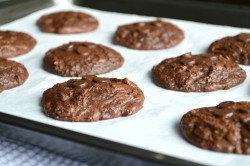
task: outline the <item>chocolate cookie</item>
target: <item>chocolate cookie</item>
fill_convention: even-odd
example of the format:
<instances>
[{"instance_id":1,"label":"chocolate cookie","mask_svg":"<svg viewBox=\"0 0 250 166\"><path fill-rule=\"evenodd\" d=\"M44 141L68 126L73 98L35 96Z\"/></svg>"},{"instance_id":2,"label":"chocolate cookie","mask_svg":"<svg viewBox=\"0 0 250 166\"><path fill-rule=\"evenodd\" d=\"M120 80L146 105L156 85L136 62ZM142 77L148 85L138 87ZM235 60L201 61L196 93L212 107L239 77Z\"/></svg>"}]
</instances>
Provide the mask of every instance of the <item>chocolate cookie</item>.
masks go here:
<instances>
[{"instance_id":1,"label":"chocolate cookie","mask_svg":"<svg viewBox=\"0 0 250 166\"><path fill-rule=\"evenodd\" d=\"M144 95L142 91L138 87L138 86L125 77L125 79L107 78L99 78L95 76L85 76L80 79L72 79L66 82L57 84L53 87L47 90L43 94L42 101L42 105L47 116L60 120L69 121L94 121L110 119L115 118L122 116L128 116L132 115L141 109L144 101Z\"/></svg>"},{"instance_id":2,"label":"chocolate cookie","mask_svg":"<svg viewBox=\"0 0 250 166\"><path fill-rule=\"evenodd\" d=\"M182 117L180 127L182 132L187 139L193 144L202 148L220 152L232 153L245 154L250 154L250 102L234 102L229 101L220 103L217 107L208 107L200 108L192 110L187 113Z\"/></svg>"},{"instance_id":3,"label":"chocolate cookie","mask_svg":"<svg viewBox=\"0 0 250 166\"><path fill-rule=\"evenodd\" d=\"M79 33L83 33L93 31L98 27L98 23L97 19L92 16L85 13L80 12L68 11L64 11L62 12L58 12L42 16L42 17L37 20L37 24L40 28L42 31L52 33L66 34Z\"/></svg>"},{"instance_id":4,"label":"chocolate cookie","mask_svg":"<svg viewBox=\"0 0 250 166\"><path fill-rule=\"evenodd\" d=\"M118 28L115 34L114 43L122 45L133 49L148 50L152 50L163 49L173 47L179 43L184 39L184 34L182 30L181 30L176 26L170 23L164 22L160 20L155 20L157 21L145 22L139 22L137 23L120 26Z\"/></svg>"},{"instance_id":5,"label":"chocolate cookie","mask_svg":"<svg viewBox=\"0 0 250 166\"><path fill-rule=\"evenodd\" d=\"M76 76L93 75L106 73L110 71L118 68L122 66L124 61L123 57L119 53L112 49L102 45L86 42L71 42L50 50L46 54L44 61L44 67L49 71L56 74L64 76Z\"/></svg>"},{"instance_id":6,"label":"chocolate cookie","mask_svg":"<svg viewBox=\"0 0 250 166\"><path fill-rule=\"evenodd\" d=\"M243 69L239 67L237 63L226 58L221 55L207 54L192 55L190 52L181 56L173 58L166 59L162 61L159 65L153 67L153 77L156 84L164 88L180 91L189 92L205 92L218 90L223 89L225 90L242 83L246 78L246 73Z\"/></svg>"},{"instance_id":7,"label":"chocolate cookie","mask_svg":"<svg viewBox=\"0 0 250 166\"><path fill-rule=\"evenodd\" d=\"M20 32L8 31L0 31L0 58L7 58L14 57L27 53L33 49L36 44L36 40L31 36L28 34Z\"/></svg>"},{"instance_id":8,"label":"chocolate cookie","mask_svg":"<svg viewBox=\"0 0 250 166\"><path fill-rule=\"evenodd\" d=\"M16 87L23 84L25 82L29 75L25 67L21 64L17 62L5 59L6 58L0 58L0 92L1 92L8 89Z\"/></svg>"},{"instance_id":9,"label":"chocolate cookie","mask_svg":"<svg viewBox=\"0 0 250 166\"><path fill-rule=\"evenodd\" d=\"M250 65L250 33L242 33L240 34L235 36L227 37L223 38L212 43L209 48L209 52L216 54L222 54L223 56L227 56L229 57L237 63L245 65Z\"/></svg>"}]
</instances>

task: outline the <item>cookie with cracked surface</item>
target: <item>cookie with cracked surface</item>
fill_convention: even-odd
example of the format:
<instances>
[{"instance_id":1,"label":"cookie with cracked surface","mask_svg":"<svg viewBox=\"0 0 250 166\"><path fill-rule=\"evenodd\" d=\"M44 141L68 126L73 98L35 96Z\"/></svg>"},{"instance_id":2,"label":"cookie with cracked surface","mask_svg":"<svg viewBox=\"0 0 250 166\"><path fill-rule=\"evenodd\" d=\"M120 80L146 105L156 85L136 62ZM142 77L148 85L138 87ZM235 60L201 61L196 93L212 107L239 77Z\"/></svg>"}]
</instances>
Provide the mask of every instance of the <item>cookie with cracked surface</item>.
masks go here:
<instances>
[{"instance_id":1,"label":"cookie with cracked surface","mask_svg":"<svg viewBox=\"0 0 250 166\"><path fill-rule=\"evenodd\" d=\"M156 84L164 88L178 91L191 92L206 92L224 89L225 90L240 84L243 83L246 78L246 72L235 62L221 55L207 54L192 55L191 53L187 53L178 57L166 59L156 66L153 67L153 78Z\"/></svg>"},{"instance_id":2,"label":"cookie with cracked surface","mask_svg":"<svg viewBox=\"0 0 250 166\"><path fill-rule=\"evenodd\" d=\"M146 50L153 50L164 49L168 48L173 47L178 44L184 39L184 35L183 31L176 26L170 23L159 20L154 21L146 22L141 22L130 24L119 26L115 34L114 42L117 44L125 46L129 48L135 49Z\"/></svg>"},{"instance_id":3,"label":"cookie with cracked surface","mask_svg":"<svg viewBox=\"0 0 250 166\"><path fill-rule=\"evenodd\" d=\"M124 61L123 57L119 53L112 49L99 44L96 44L88 42L71 42L50 50L46 54L44 61L44 65L45 69L55 74L63 76L78 76L76 77L87 75L93 75L106 73L112 70L114 70L122 66Z\"/></svg>"},{"instance_id":4,"label":"cookie with cracked surface","mask_svg":"<svg viewBox=\"0 0 250 166\"><path fill-rule=\"evenodd\" d=\"M90 122L94 121L110 119L119 117L124 116L129 116L134 114L142 108L144 100L144 95L137 85L132 82L127 78L123 79L109 78L101 78L94 76L85 76L80 79L72 79L66 82L57 84L43 93L42 101L42 105L47 116L54 118L58 120L69 121L78 121Z\"/></svg>"},{"instance_id":5,"label":"cookie with cracked surface","mask_svg":"<svg viewBox=\"0 0 250 166\"><path fill-rule=\"evenodd\" d=\"M21 85L25 82L28 77L28 72L24 66L24 65L21 64L17 62L5 59L6 58L0 58L0 92L1 92L8 89L16 87Z\"/></svg>"},{"instance_id":6,"label":"cookie with cracked surface","mask_svg":"<svg viewBox=\"0 0 250 166\"><path fill-rule=\"evenodd\" d=\"M37 42L36 41L32 36L26 33L21 32L9 31L0 31L0 58L9 58L14 57L25 54L32 50L35 46Z\"/></svg>"},{"instance_id":7,"label":"cookie with cracked surface","mask_svg":"<svg viewBox=\"0 0 250 166\"><path fill-rule=\"evenodd\" d=\"M250 33L241 33L235 36L231 36L223 38L212 43L209 47L209 51L210 53L219 54L230 57L233 60L240 64L246 65L250 65Z\"/></svg>"},{"instance_id":8,"label":"cookie with cracked surface","mask_svg":"<svg viewBox=\"0 0 250 166\"><path fill-rule=\"evenodd\" d=\"M80 33L84 33L88 32L93 31L98 27L98 22L96 18L88 14L82 12L68 11L61 11L63 12L50 13L52 14L45 15L38 19L36 23L42 31L50 33L67 34Z\"/></svg>"},{"instance_id":9,"label":"cookie with cracked surface","mask_svg":"<svg viewBox=\"0 0 250 166\"><path fill-rule=\"evenodd\" d=\"M190 111L183 116L180 124L180 128L184 136L193 144L204 149L208 149L213 151L229 153L246 154L250 154L250 102L235 102L227 101L221 103L217 106L213 107L207 107L195 109Z\"/></svg>"}]
</instances>

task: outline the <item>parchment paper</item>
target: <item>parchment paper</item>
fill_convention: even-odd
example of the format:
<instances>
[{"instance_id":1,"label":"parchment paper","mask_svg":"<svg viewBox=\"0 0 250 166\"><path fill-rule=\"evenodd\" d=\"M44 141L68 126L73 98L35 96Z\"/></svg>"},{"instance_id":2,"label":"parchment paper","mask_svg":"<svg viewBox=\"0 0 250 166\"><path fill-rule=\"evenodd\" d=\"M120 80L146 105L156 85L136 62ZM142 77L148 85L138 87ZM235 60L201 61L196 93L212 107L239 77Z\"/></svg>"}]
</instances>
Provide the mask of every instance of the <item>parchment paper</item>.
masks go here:
<instances>
[{"instance_id":1,"label":"parchment paper","mask_svg":"<svg viewBox=\"0 0 250 166\"><path fill-rule=\"evenodd\" d=\"M197 162L202 164L213 165L250 165L250 155L244 155L228 154L209 151L196 147L185 140L180 133L179 128L179 122L183 114L194 108L209 106L214 106L223 101L249 101L250 93L250 81L248 76L243 84L228 90L222 90L213 92L201 93L187 93L168 90L158 87L152 82L151 73L152 67L166 58L177 56L190 51L195 54L206 52L210 43L217 39L230 35L235 35L241 32L250 32L250 29L234 28L233 27L212 25L180 20L168 19L162 19L165 21L169 21L179 26L185 33L185 40L175 48L152 51L133 50L122 46L114 45L113 40L114 33L119 24L120 25L140 21L149 21L156 18L142 16L105 12L81 7L71 6L57 6L45 9L0 27L1 30L13 30L26 32L35 37L37 41L37 45L32 51L27 54L10 59L23 63L29 71L29 77L24 85L0 93L0 111L6 113L48 124L83 133L129 145ZM67 81L70 77L62 77L49 73L42 68L42 61L46 51L70 41L88 41L102 44L110 47L120 52L125 59L124 65L119 69L99 76L123 78L127 77L135 83L143 90L146 99L143 108L139 112L132 116L96 122L67 122L55 120L46 116L42 111L40 103L43 91L57 83ZM36 20L42 15L61 10L70 10L86 12L94 16L98 19L100 24L98 29L94 32L68 35L62 35L46 33L41 32L35 24ZM249 75L250 71L250 66L241 66Z\"/></svg>"}]
</instances>

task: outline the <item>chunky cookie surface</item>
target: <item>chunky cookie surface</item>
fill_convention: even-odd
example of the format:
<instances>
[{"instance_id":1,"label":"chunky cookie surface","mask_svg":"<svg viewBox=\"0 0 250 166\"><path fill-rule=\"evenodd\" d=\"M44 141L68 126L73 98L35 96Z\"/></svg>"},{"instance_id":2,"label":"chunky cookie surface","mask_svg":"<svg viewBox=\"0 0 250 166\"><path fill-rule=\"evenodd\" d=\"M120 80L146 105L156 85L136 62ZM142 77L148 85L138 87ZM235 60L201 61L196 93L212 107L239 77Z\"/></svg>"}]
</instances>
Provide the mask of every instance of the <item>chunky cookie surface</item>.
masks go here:
<instances>
[{"instance_id":1,"label":"chunky cookie surface","mask_svg":"<svg viewBox=\"0 0 250 166\"><path fill-rule=\"evenodd\" d=\"M246 65L250 65L250 33L242 33L235 36L231 36L223 38L212 43L209 48L209 52L216 54L221 54L221 55L230 57L232 60L240 64Z\"/></svg>"},{"instance_id":2,"label":"chunky cookie surface","mask_svg":"<svg viewBox=\"0 0 250 166\"><path fill-rule=\"evenodd\" d=\"M27 53L32 50L35 46L37 42L36 41L32 36L26 33L10 31L0 31L0 58L9 58L14 57Z\"/></svg>"},{"instance_id":3,"label":"chunky cookie surface","mask_svg":"<svg viewBox=\"0 0 250 166\"><path fill-rule=\"evenodd\" d=\"M24 66L24 65L21 64L17 62L5 59L6 58L0 58L0 92L1 92L8 89L16 87L21 85L25 82L29 75L28 72Z\"/></svg>"},{"instance_id":4,"label":"chunky cookie surface","mask_svg":"<svg viewBox=\"0 0 250 166\"><path fill-rule=\"evenodd\" d=\"M42 31L50 33L68 34L79 33L84 33L88 32L93 31L98 27L98 23L97 19L90 15L82 12L68 11L61 11L63 12L50 13L52 14L45 15L38 19L36 23Z\"/></svg>"},{"instance_id":5,"label":"chunky cookie surface","mask_svg":"<svg viewBox=\"0 0 250 166\"><path fill-rule=\"evenodd\" d=\"M161 21L162 20L155 20L157 21L145 22L141 22L119 26L115 34L114 42L117 44L125 46L129 48L135 49L146 50L155 50L168 48L173 47L178 44L184 39L184 35L183 31L176 26L170 23Z\"/></svg>"},{"instance_id":6,"label":"chunky cookie surface","mask_svg":"<svg viewBox=\"0 0 250 166\"><path fill-rule=\"evenodd\" d=\"M132 82L126 78L125 79L107 78L101 78L94 76L85 76L81 79L72 79L66 82L57 84L53 87L47 90L43 94L42 101L42 105L47 116L60 120L69 121L83 121L88 122L109 119L115 118L123 116L129 116L134 114L142 108L144 100L144 95L137 85Z\"/></svg>"},{"instance_id":7,"label":"chunky cookie surface","mask_svg":"<svg viewBox=\"0 0 250 166\"><path fill-rule=\"evenodd\" d=\"M244 82L246 78L246 72L235 62L221 55L207 54L192 55L191 53L187 53L178 57L166 59L156 66L153 67L153 78L156 84L164 88L178 91L191 92L205 92L218 90L225 89L223 90L229 89Z\"/></svg>"},{"instance_id":8,"label":"chunky cookie surface","mask_svg":"<svg viewBox=\"0 0 250 166\"><path fill-rule=\"evenodd\" d=\"M182 132L187 139L193 144L202 148L220 152L231 153L246 154L250 154L250 102L232 102L229 101L220 103L217 107L207 107L195 109L190 111L183 116L181 120L180 127Z\"/></svg>"},{"instance_id":9,"label":"chunky cookie surface","mask_svg":"<svg viewBox=\"0 0 250 166\"><path fill-rule=\"evenodd\" d=\"M93 75L106 73L110 71L114 70L122 66L124 61L123 57L119 53L112 49L102 45L88 42L71 42L50 50L46 54L44 61L44 65L45 69L52 73L57 74L63 76L78 76L76 77L87 75Z\"/></svg>"}]
</instances>

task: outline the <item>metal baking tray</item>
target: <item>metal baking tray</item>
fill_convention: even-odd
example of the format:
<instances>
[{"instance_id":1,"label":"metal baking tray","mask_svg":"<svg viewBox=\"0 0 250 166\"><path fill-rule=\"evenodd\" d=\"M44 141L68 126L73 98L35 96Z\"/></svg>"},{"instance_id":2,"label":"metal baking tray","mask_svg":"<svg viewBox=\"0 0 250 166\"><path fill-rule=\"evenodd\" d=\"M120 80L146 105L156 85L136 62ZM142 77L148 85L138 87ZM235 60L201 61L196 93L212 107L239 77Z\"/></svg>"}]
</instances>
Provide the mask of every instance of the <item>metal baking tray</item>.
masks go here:
<instances>
[{"instance_id":1,"label":"metal baking tray","mask_svg":"<svg viewBox=\"0 0 250 166\"><path fill-rule=\"evenodd\" d=\"M95 165L140 165L144 166L163 165L201 165L196 163L181 159L130 146L95 137L88 135L56 127L22 118L10 115L4 113L0 113L0 132L2 136L36 145L41 147L73 158L79 160L86 160L91 161ZM177 1L159 0L108 0L104 1L100 0L74 0L75 4L81 5L92 8L103 10L157 16L175 18L217 24L228 25L242 27L250 27L250 23L247 19L250 18L250 6L241 6L229 4L208 3L206 2L181 0ZM8 21L17 18L20 14L19 10L15 10L14 13ZM4 15L3 11L7 11L1 8L0 13L7 18L8 12ZM26 1L24 7L35 3ZM49 3L44 6L37 3L42 8L53 4ZM12 11L11 5L8 7L8 11ZM34 7L37 11L40 8ZM17 9L22 11L22 7ZM190 11L195 11L195 14L194 14ZM36 10L29 10L32 12Z\"/></svg>"}]
</instances>

